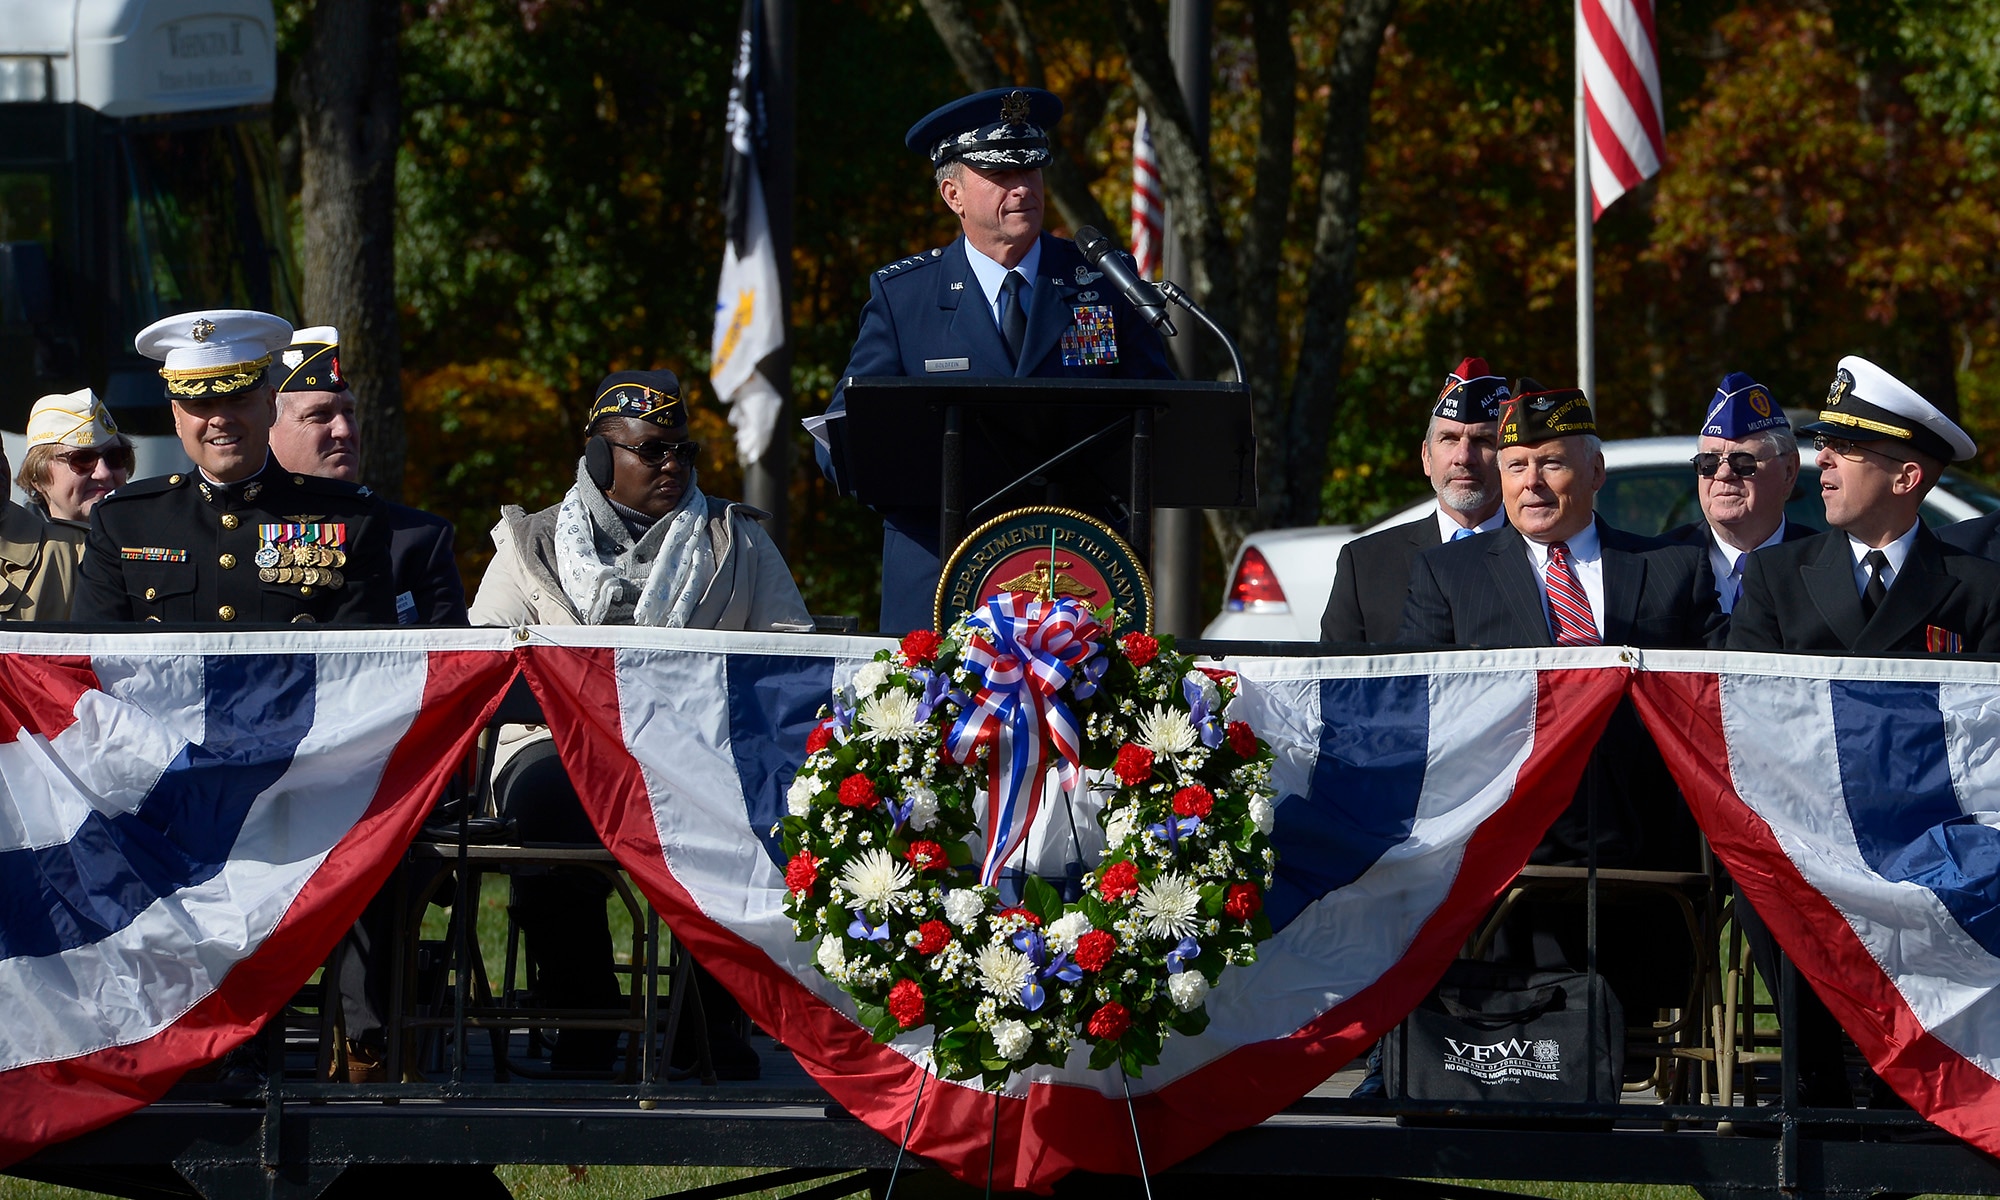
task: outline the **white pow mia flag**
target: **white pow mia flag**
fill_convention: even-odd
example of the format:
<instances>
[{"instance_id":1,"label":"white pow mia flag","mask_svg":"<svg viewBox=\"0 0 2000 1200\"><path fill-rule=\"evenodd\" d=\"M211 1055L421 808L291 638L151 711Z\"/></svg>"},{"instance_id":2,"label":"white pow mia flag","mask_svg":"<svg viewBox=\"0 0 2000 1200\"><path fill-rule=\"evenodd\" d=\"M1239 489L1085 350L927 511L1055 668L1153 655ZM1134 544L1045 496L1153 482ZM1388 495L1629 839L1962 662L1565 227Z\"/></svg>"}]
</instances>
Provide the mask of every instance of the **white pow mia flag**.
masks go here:
<instances>
[{"instance_id":1,"label":"white pow mia flag","mask_svg":"<svg viewBox=\"0 0 2000 1200\"><path fill-rule=\"evenodd\" d=\"M728 233L719 282L712 344L711 381L722 401L728 405L740 463L759 461L769 447L781 406L781 394L758 369L761 362L784 345L785 329L778 270L760 178L759 161L767 137L762 73L763 33L759 0L744 0L738 55L728 102L729 155L725 173L725 209Z\"/></svg>"}]
</instances>

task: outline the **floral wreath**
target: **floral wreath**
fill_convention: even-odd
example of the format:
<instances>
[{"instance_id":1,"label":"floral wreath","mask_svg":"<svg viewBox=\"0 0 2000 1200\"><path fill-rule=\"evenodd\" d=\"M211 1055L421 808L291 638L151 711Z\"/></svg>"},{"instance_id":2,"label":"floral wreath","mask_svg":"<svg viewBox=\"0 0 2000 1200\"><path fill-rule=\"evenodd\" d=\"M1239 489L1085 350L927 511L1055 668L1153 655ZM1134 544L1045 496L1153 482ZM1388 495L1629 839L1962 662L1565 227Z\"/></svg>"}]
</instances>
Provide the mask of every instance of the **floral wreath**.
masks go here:
<instances>
[{"instance_id":1,"label":"floral wreath","mask_svg":"<svg viewBox=\"0 0 2000 1200\"><path fill-rule=\"evenodd\" d=\"M1005 592L960 618L945 635L919 629L863 666L822 711L781 820L788 908L800 941L817 941L816 967L857 1001L859 1020L880 1043L927 1024L934 1028L930 1062L939 1077L994 1087L1028 1065L1062 1066L1086 1043L1092 1070L1119 1064L1131 1076L1156 1063L1169 1032L1196 1035L1209 1024L1205 998L1228 966L1250 964L1272 929L1261 909L1273 871L1271 754L1246 723L1224 719L1237 688L1234 674L1197 668L1166 639L1133 632L1113 641L1116 611ZM1085 822L1077 801L1100 798L1104 849L1096 865L1062 889L1019 868L1035 820ZM1018 903L1003 902L1001 884L1017 882ZM1063 785L1041 795L1049 766Z\"/></svg>"}]
</instances>

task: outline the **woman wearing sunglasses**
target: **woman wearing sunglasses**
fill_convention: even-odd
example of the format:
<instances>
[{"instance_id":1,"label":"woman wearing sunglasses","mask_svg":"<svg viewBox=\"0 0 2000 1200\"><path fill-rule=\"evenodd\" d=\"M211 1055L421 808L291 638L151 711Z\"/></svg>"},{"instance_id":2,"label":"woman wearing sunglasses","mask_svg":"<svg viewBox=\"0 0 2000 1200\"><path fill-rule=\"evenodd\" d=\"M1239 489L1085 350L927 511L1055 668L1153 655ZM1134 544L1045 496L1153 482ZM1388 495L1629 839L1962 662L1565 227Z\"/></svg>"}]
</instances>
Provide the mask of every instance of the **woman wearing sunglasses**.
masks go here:
<instances>
[{"instance_id":1,"label":"woman wearing sunglasses","mask_svg":"<svg viewBox=\"0 0 2000 1200\"><path fill-rule=\"evenodd\" d=\"M128 481L134 466L134 448L118 430L106 407L91 390L85 389L65 395L45 396L32 408L27 433L27 450L16 482L28 496L30 505L51 522L87 530L92 509L102 497Z\"/></svg>"}]
</instances>

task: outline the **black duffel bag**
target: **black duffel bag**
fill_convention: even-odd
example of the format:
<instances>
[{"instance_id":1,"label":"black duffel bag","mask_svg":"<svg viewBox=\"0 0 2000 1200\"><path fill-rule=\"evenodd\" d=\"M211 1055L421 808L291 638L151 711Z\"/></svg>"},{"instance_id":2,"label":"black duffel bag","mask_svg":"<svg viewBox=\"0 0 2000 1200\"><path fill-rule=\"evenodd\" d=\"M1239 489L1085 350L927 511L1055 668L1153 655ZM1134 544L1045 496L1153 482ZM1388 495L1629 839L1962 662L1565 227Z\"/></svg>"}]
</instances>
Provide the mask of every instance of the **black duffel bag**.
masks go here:
<instances>
[{"instance_id":1,"label":"black duffel bag","mask_svg":"<svg viewBox=\"0 0 2000 1200\"><path fill-rule=\"evenodd\" d=\"M1454 962L1436 989L1391 1033L1384 1048L1385 1083L1389 1096L1430 1101L1496 1101L1520 1103L1617 1103L1621 1092L1625 1036L1622 1007L1602 977L1562 970L1538 970L1465 960Z\"/></svg>"}]
</instances>

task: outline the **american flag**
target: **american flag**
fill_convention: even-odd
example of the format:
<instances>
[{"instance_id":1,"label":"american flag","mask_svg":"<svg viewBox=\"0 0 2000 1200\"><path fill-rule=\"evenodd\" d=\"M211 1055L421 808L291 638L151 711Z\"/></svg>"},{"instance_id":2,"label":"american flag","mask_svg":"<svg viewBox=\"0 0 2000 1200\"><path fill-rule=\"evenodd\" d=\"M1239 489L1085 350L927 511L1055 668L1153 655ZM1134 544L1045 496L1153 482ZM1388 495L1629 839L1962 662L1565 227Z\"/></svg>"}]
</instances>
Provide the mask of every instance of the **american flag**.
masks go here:
<instances>
[{"instance_id":1,"label":"american flag","mask_svg":"<svg viewBox=\"0 0 2000 1200\"><path fill-rule=\"evenodd\" d=\"M1664 115L1659 75L1653 0L1577 0L1577 51L1581 64L1589 136L1588 151L1594 220L1624 193L1661 171Z\"/></svg>"},{"instance_id":2,"label":"american flag","mask_svg":"<svg viewBox=\"0 0 2000 1200\"><path fill-rule=\"evenodd\" d=\"M1154 279L1159 278L1164 236L1164 211L1155 150L1151 138L1147 114L1143 108L1139 110L1134 136L1133 181L1131 208L1131 243L1138 274L1143 278Z\"/></svg>"}]
</instances>

